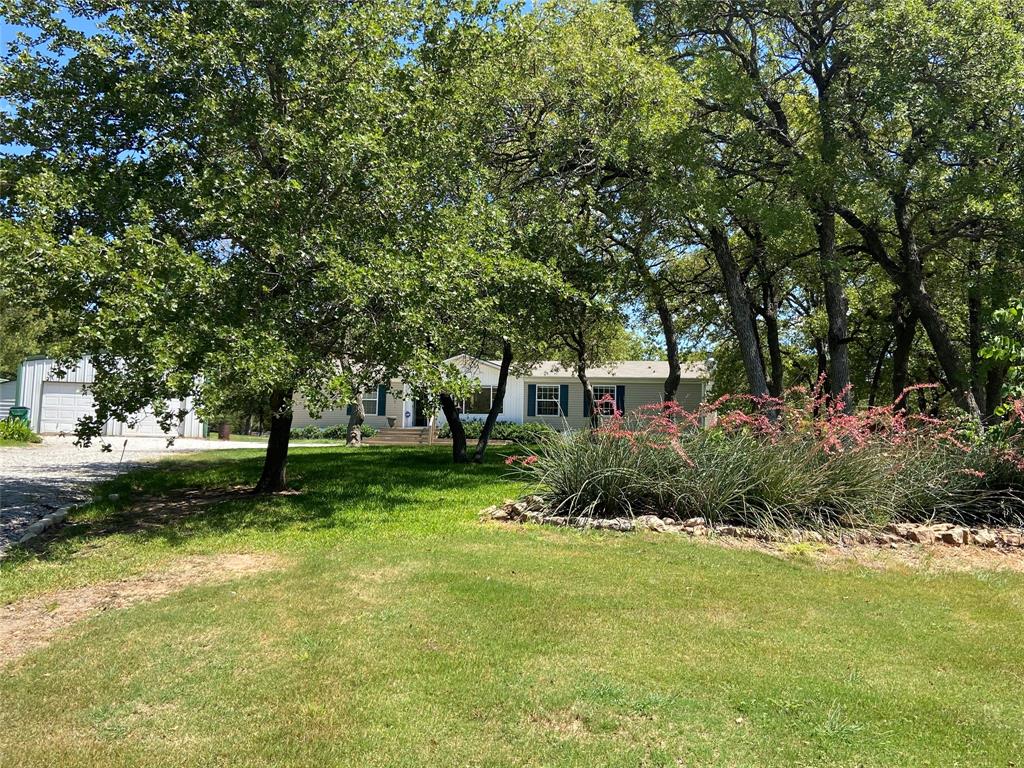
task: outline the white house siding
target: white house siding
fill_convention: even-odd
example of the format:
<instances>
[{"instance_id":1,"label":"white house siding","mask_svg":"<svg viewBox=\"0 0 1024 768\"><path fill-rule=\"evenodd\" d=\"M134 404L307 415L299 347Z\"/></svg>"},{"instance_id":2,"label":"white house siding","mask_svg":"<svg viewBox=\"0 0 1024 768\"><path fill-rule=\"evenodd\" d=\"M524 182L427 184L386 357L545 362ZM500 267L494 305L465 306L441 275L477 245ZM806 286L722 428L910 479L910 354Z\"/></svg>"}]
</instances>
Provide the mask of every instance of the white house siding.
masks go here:
<instances>
[{"instance_id":1,"label":"white house siding","mask_svg":"<svg viewBox=\"0 0 1024 768\"><path fill-rule=\"evenodd\" d=\"M511 422L522 423L524 415L523 405L524 401L522 394L525 388L522 379L510 377L507 382L505 397L502 406L502 412L498 415L497 420ZM461 421L474 420L486 420L488 413L461 413ZM437 413L437 424L444 424L447 422L442 411ZM481 386L498 386L496 381L492 384L481 384Z\"/></svg>"},{"instance_id":2,"label":"white house siding","mask_svg":"<svg viewBox=\"0 0 1024 768\"><path fill-rule=\"evenodd\" d=\"M292 428L297 429L308 426L316 426L322 428L337 425L348 425L349 415L346 407L323 411L318 418L313 418L306 407L305 401L301 396L297 396L293 408L293 415ZM404 401L400 396L396 397L395 392L402 393L402 383L394 379L390 385L386 401L386 412L383 416L375 414L365 414L364 423L379 429L388 427L387 417L395 417L396 425L401 427L404 409Z\"/></svg>"},{"instance_id":3,"label":"white house siding","mask_svg":"<svg viewBox=\"0 0 1024 768\"><path fill-rule=\"evenodd\" d=\"M625 411L629 413L644 405L661 402L664 390L664 382L659 382L627 383L625 391ZM704 394L704 383L700 381L684 380L680 382L676 395L676 401L688 411L695 411L702 402Z\"/></svg>"},{"instance_id":4,"label":"white house siding","mask_svg":"<svg viewBox=\"0 0 1024 768\"><path fill-rule=\"evenodd\" d=\"M589 427L590 420L584 413L583 385L577 379L544 377L526 379L521 387L523 403L527 402L529 385L568 385L568 413L564 416L525 416L525 422L544 422L557 429L563 429L567 424L570 428L579 429ZM607 385L624 386L624 405L626 413L631 413L641 406L661 402L664 385L663 381L616 379L618 378L596 378L591 380L592 385ZM704 398L705 383L700 380L682 380L677 391L677 401L688 410L695 410Z\"/></svg>"},{"instance_id":5,"label":"white house siding","mask_svg":"<svg viewBox=\"0 0 1024 768\"><path fill-rule=\"evenodd\" d=\"M586 428L590 419L583 414L583 388L573 375L557 375L565 372L546 369L558 367L549 361L540 367L544 373L525 377L509 376L500 420L519 423L529 421L546 422L561 430L566 423L573 428ZM629 413L642 405L660 402L664 384L660 369L668 366L662 361L629 361L618 363L592 379L595 385L625 385L625 409ZM535 416L527 416L528 384L568 385L568 418ZM479 386L498 386L499 365L461 355L448 361L457 364L465 376L478 382ZM322 427L348 423L346 408L326 411L316 419L312 418L300 398L296 400L293 417L293 428L311 425ZM415 401L395 396L403 391L402 382L392 380L387 402L387 416L395 416L397 426L412 426ZM677 399L687 410L695 410L704 398L708 383L702 378L684 378L678 389ZM386 417L368 413L365 422L379 428L388 426ZM462 413L463 420L486 418L486 414ZM443 414L437 413L437 424L445 424Z\"/></svg>"},{"instance_id":6,"label":"white house siding","mask_svg":"<svg viewBox=\"0 0 1024 768\"><path fill-rule=\"evenodd\" d=\"M521 423L525 414L523 393L525 389L522 378L509 376L507 380L505 397L502 406L502 413L498 415L498 420ZM476 364L468 358L469 361L460 366L464 374L477 380L480 387L490 386L497 387L500 369L494 366L482 363ZM483 420L487 417L486 413L463 413L460 417L464 420ZM437 420L440 425L446 423L443 413L439 413Z\"/></svg>"},{"instance_id":7,"label":"white house siding","mask_svg":"<svg viewBox=\"0 0 1024 768\"><path fill-rule=\"evenodd\" d=\"M30 358L21 363L17 384L17 404L30 408L30 424L34 430L42 434L74 431L79 417L94 414L94 405L88 387L95 379L95 369L88 358L84 358L62 378L53 371L54 360L46 358ZM165 436L151 413L139 413L136 425L111 421L105 425L103 433L108 436L134 435L139 436ZM192 409L188 400L183 405L189 412L176 431L177 436L202 437L205 431L204 426ZM170 407L176 409L182 407L181 401L171 401Z\"/></svg>"}]
</instances>

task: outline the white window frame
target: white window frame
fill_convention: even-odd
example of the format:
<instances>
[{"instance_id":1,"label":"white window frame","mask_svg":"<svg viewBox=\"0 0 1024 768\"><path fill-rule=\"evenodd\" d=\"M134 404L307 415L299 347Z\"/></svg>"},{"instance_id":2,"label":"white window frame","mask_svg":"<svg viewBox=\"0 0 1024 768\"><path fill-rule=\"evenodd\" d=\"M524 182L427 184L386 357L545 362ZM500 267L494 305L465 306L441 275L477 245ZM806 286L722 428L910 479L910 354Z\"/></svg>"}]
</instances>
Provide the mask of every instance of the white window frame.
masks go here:
<instances>
[{"instance_id":1,"label":"white window frame","mask_svg":"<svg viewBox=\"0 0 1024 768\"><path fill-rule=\"evenodd\" d=\"M372 392L372 398L367 396L367 392L362 393L361 398L361 402L363 409L364 416L373 415L377 415L378 411L378 391L377 387L373 387L369 392ZM371 401L373 405L372 408L368 408L367 405Z\"/></svg>"},{"instance_id":2,"label":"white window frame","mask_svg":"<svg viewBox=\"0 0 1024 768\"><path fill-rule=\"evenodd\" d=\"M538 384L536 390L535 412L537 416L561 416L560 385L546 385ZM549 413L542 410L542 404L553 403L554 411ZM553 396L542 396L542 390L549 390L553 392Z\"/></svg>"},{"instance_id":3,"label":"white window frame","mask_svg":"<svg viewBox=\"0 0 1024 768\"><path fill-rule=\"evenodd\" d=\"M616 385L596 384L592 386L594 395L593 406L595 412L602 416L613 416L617 406L617 399L616 397L617 389ZM602 403L601 399L609 395L611 396L611 402Z\"/></svg>"}]
</instances>

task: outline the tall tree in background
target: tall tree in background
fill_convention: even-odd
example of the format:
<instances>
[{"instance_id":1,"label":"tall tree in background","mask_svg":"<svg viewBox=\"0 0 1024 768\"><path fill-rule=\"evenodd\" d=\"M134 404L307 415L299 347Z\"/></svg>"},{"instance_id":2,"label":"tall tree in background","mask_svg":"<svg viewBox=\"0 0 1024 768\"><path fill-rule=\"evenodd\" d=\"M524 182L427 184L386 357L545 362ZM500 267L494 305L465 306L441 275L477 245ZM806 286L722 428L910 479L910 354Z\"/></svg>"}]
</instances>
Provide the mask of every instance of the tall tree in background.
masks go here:
<instances>
[{"instance_id":1,"label":"tall tree in background","mask_svg":"<svg viewBox=\"0 0 1024 768\"><path fill-rule=\"evenodd\" d=\"M597 419L588 368L607 360L611 340L623 322L622 305L649 299L659 310L671 372L666 385L666 397L674 398L679 379L678 344L657 268L645 252L656 240L637 221L654 216L657 167L671 162L681 106L677 81L668 65L644 54L637 45L636 30L627 12L613 4L568 3L546 5L525 16L516 15L504 25L493 56L470 75L483 97L481 134L488 137L487 156L496 196L507 207L512 235L520 251L559 275L572 291L537 314L560 349L551 352L576 374L584 391L584 410Z\"/></svg>"},{"instance_id":2,"label":"tall tree in background","mask_svg":"<svg viewBox=\"0 0 1024 768\"><path fill-rule=\"evenodd\" d=\"M717 115L729 115L743 122L777 147L779 160L787 169L786 179L812 215L817 242L819 276L828 320L829 385L834 398L841 398L847 410L853 406L848 356L848 310L842 266L837 252L835 214L837 169L842 165L841 148L836 136L835 86L850 64L839 41L850 21L846 0L795 0L759 3L735 2L713 3L682 0L675 2L634 2L634 14L654 44L664 46L678 65L682 79L703 84L699 102L711 120Z\"/></svg>"},{"instance_id":3,"label":"tall tree in background","mask_svg":"<svg viewBox=\"0 0 1024 768\"><path fill-rule=\"evenodd\" d=\"M1019 98L1024 80L1024 53L1019 32L1011 30L997 4L980 2L963 4L941 3L929 7L887 3L865 18L850 43L851 57L857 64L855 74L843 83L845 99L850 105L839 128L847 134L861 184L857 199L839 212L861 239L864 248L894 282L900 297L927 335L948 388L957 404L979 421L985 406L984 385L975 379L980 338L980 266L1012 229L1020 186L1010 180L1018 176ZM952 326L931 290L929 260L961 261L973 338L964 356Z\"/></svg>"}]
</instances>

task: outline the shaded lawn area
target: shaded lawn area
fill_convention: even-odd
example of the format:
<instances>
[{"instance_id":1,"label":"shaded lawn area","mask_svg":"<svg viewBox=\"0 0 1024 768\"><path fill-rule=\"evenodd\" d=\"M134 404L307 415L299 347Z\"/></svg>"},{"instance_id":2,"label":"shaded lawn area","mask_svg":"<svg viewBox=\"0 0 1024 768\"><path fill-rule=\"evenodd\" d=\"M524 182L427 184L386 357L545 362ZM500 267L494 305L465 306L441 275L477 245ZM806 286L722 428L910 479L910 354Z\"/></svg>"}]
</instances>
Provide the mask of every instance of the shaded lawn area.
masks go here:
<instances>
[{"instance_id":1,"label":"shaded lawn area","mask_svg":"<svg viewBox=\"0 0 1024 768\"><path fill-rule=\"evenodd\" d=\"M268 551L282 557L283 568L215 585L195 586L155 602L100 614L67 630L52 644L0 670L0 766L824 766L1010 766L1024 754L1024 577L999 573L953 574L824 567L672 537L505 527L477 522L476 511L517 493L497 455L486 467L451 467L445 449L373 447L359 450L303 449L292 456L292 478L303 494L264 500L245 498L206 504L186 517L143 515L128 505L130 495L173 495L180 488L225 487L258 475L256 453L206 454L129 475L104 489L121 495L84 511L59 537L0 565L0 601L146 572L187 554Z\"/></svg>"}]
</instances>

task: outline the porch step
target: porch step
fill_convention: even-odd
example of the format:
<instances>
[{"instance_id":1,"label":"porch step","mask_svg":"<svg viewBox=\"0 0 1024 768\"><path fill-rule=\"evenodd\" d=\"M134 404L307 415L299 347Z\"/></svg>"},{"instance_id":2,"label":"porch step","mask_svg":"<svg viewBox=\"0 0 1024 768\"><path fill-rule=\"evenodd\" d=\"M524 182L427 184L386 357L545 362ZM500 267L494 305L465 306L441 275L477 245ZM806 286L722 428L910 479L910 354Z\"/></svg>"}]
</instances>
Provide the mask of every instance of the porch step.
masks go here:
<instances>
[{"instance_id":1,"label":"porch step","mask_svg":"<svg viewBox=\"0 0 1024 768\"><path fill-rule=\"evenodd\" d=\"M368 444L383 444L414 445L427 444L429 440L429 428L399 428L381 429L371 438L367 438L364 442Z\"/></svg>"}]
</instances>

